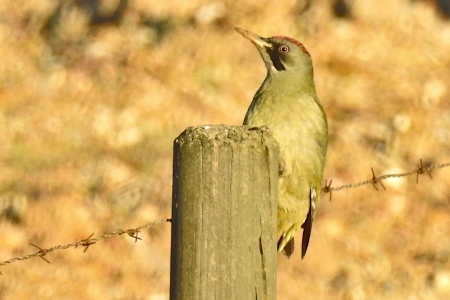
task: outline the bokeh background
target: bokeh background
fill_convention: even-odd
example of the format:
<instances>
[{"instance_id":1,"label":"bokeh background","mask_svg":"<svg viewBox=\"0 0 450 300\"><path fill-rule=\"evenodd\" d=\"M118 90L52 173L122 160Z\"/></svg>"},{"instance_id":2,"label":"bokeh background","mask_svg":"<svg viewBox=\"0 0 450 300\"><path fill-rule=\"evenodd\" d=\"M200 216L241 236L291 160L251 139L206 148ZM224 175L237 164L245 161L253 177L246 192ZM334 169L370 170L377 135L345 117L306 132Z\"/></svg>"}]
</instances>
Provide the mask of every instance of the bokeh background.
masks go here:
<instances>
[{"instance_id":1,"label":"bokeh background","mask_svg":"<svg viewBox=\"0 0 450 300\"><path fill-rule=\"evenodd\" d=\"M264 65L253 45L233 30L236 25L264 36L287 35L302 41L313 57L317 90L329 118L330 142L325 175L336 186L370 178L372 166L377 175L415 170L421 158L426 165L450 162L450 0L286 0L280 1L184 0L180 1L128 0L29 1L1 0L0 9L0 261L36 252L30 243L47 248L116 230L132 228L171 216L172 142L187 126L205 124L241 124L250 101L265 76ZM298 252L289 261L280 254L278 272L278 299L450 299L450 167L433 171L432 180L424 173L416 184L416 176L384 181L387 190L370 186L344 190L322 196L309 250L303 262ZM0 299L169 299L170 224L166 223L141 233L142 241L137 242L123 234L94 244L84 254L82 248L54 252L46 256L51 264L37 258L1 267Z\"/></svg>"}]
</instances>

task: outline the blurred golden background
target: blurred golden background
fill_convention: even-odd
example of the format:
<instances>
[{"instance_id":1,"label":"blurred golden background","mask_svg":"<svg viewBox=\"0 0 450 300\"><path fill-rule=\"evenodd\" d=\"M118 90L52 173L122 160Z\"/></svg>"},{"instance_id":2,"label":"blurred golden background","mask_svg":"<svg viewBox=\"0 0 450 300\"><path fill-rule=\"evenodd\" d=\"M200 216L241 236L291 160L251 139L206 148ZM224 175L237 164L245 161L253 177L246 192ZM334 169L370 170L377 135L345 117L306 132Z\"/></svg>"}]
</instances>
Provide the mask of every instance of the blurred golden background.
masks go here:
<instances>
[{"instance_id":1,"label":"blurred golden background","mask_svg":"<svg viewBox=\"0 0 450 300\"><path fill-rule=\"evenodd\" d=\"M0 9L0 261L36 252L30 243L46 248L121 229L132 228L171 216L172 142L187 126L205 124L240 124L255 92L266 75L263 62L252 45L233 30L236 25L264 36L287 35L302 41L313 57L317 91L328 116L330 127L330 141L325 177L333 180L333 186L360 181L371 177L371 166L377 175L414 170L422 158L426 165L450 162L450 3L443 0L290 0L276 1L186 0L178 1L132 0L24 1L2 0ZM335 192L330 203L328 194L322 196L308 253L302 262L298 250L289 261L280 254L278 274L278 299L450 299L450 170L444 168L433 172L433 181L426 175L405 178L385 181L386 191L368 186ZM85 254L82 248L54 252L46 256L51 265L37 258L1 267L0 299L169 299L170 223L141 232L142 242L122 235L93 244Z\"/></svg>"}]
</instances>

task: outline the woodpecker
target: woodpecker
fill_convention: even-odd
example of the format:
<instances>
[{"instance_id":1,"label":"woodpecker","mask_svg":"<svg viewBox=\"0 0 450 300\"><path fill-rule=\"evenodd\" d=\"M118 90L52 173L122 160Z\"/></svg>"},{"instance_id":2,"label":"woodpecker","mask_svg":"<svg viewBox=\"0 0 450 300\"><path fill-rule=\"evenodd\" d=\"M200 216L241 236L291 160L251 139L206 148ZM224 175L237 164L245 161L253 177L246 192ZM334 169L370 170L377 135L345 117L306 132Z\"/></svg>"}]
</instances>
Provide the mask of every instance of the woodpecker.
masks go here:
<instances>
[{"instance_id":1,"label":"woodpecker","mask_svg":"<svg viewBox=\"0 0 450 300\"><path fill-rule=\"evenodd\" d=\"M327 119L323 108L317 96L313 76L313 68L311 56L303 44L292 38L283 36L275 36L268 38L264 38L241 28L234 29L255 45L265 64L267 71L265 80L257 91L245 116L244 124L256 127L268 126L273 136L279 145L280 153L278 188L278 213L277 248L279 252L283 251L289 259L294 250L294 236L300 226L303 230L301 257L305 256L311 235L312 225L320 195L328 142L328 130Z\"/></svg>"}]
</instances>

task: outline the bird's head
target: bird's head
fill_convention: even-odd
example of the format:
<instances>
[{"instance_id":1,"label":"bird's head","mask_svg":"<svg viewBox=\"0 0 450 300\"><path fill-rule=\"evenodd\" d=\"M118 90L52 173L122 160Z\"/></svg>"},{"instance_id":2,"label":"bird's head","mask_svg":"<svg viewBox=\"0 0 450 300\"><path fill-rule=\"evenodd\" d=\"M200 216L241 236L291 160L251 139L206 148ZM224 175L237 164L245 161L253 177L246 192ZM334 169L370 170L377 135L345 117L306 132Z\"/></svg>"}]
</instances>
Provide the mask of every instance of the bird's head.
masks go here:
<instances>
[{"instance_id":1,"label":"bird's head","mask_svg":"<svg viewBox=\"0 0 450 300\"><path fill-rule=\"evenodd\" d=\"M252 42L256 46L264 61L269 74L286 72L291 72L291 71L312 74L312 61L309 53L303 44L292 38L281 36L276 36L268 38L264 38L246 30L235 27L236 31Z\"/></svg>"}]
</instances>

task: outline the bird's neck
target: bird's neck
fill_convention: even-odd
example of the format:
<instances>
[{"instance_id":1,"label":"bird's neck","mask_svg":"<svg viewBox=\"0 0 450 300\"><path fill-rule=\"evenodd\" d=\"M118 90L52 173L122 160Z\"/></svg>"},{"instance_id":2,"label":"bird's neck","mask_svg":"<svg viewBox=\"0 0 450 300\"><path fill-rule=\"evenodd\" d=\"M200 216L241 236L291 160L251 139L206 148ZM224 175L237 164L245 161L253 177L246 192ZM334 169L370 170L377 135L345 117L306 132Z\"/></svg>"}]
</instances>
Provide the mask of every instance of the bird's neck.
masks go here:
<instances>
[{"instance_id":1,"label":"bird's neck","mask_svg":"<svg viewBox=\"0 0 450 300\"><path fill-rule=\"evenodd\" d=\"M310 70L296 70L294 71L283 71L273 72L269 71L265 80L270 86L275 87L284 93L301 93L310 94L315 96L316 94L315 86L312 71Z\"/></svg>"}]
</instances>

